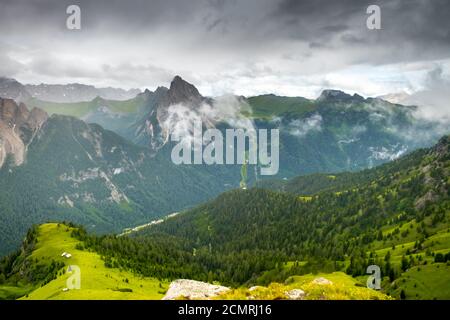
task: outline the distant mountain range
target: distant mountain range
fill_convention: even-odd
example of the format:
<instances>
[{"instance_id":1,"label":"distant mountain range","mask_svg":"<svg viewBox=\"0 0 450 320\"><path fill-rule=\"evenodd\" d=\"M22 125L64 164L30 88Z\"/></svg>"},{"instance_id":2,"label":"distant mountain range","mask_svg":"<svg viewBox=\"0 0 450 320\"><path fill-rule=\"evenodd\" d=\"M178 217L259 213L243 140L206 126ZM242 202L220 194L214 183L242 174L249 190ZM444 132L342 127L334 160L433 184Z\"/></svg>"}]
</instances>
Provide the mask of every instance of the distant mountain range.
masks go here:
<instances>
[{"instance_id":1,"label":"distant mountain range","mask_svg":"<svg viewBox=\"0 0 450 320\"><path fill-rule=\"evenodd\" d=\"M93 86L76 83L63 85L57 84L41 84L37 85L27 84L25 85L13 79L2 77L0 77L0 97L13 99L19 102L26 102L32 97L41 100L52 102L68 103L72 102L89 101L97 97L116 100L126 100L134 97L141 92L139 89L124 90L124 89L108 87L104 88L98 88Z\"/></svg>"},{"instance_id":2,"label":"distant mountain range","mask_svg":"<svg viewBox=\"0 0 450 320\"><path fill-rule=\"evenodd\" d=\"M130 99L122 101L97 97L87 101L65 103L47 101L28 96L26 105L6 98L0 100L0 218L0 253L5 253L17 246L23 234L31 224L64 219L83 224L98 232L120 231L124 228L139 225L171 212L182 210L210 199L224 191L244 185L252 186L264 179L288 179L303 174L354 171L371 167L393 160L420 147L430 146L449 130L448 125L415 118L415 108L391 103L378 98L365 98L335 90L325 90L318 99L312 100L300 97L284 97L273 95L250 97L227 96L215 98L204 97L194 86L177 76L173 80L169 88L160 87L154 91L147 90ZM174 144L168 138L174 131L189 136L189 126L194 119L201 119L205 127L223 130L230 128L280 129L280 171L275 177L264 177L259 175L258 165L248 165L243 176L240 165L176 165L171 162L170 154ZM11 79L17 97L27 97L22 87Z\"/></svg>"},{"instance_id":3,"label":"distant mountain range","mask_svg":"<svg viewBox=\"0 0 450 320\"><path fill-rule=\"evenodd\" d=\"M51 114L56 113L76 116L85 121L99 124L138 144L157 151L168 144L167 149L173 147L168 140L169 134L183 127L188 127L194 119L201 119L206 126L224 128L238 126L260 128L279 128L281 132L281 143L290 147L282 147L283 159L281 175L288 177L301 173L348 170L355 170L376 165L395 158L418 147L428 146L448 131L449 125L415 117L417 108L391 103L379 98L364 98L358 95L349 95L339 90L325 90L318 99L312 100L299 97L286 97L271 95L248 97L227 96L214 99L202 96L196 88L179 77L175 77L171 84L170 88L160 87L153 92L148 90L127 101L118 101L96 98L89 102L66 104L58 104L32 99L29 104L42 108Z\"/></svg>"},{"instance_id":4,"label":"distant mountain range","mask_svg":"<svg viewBox=\"0 0 450 320\"><path fill-rule=\"evenodd\" d=\"M284 97L273 95L265 95L247 98L234 96L211 98L203 97L194 86L176 76L169 89L162 87L154 92L147 92L146 105L137 109L147 111L136 116L136 121L127 129L129 122L125 122L122 129L116 129L118 133L138 144L157 150L172 147L168 138L169 134L190 125L194 119L201 119L206 127L218 127L221 131L228 127L279 128L281 143L280 153L280 176L289 177L304 173L354 170L369 167L397 158L401 155L417 148L430 145L449 130L449 124L436 123L415 117L416 107L394 104L378 98L364 98L358 95L349 95L339 90L324 90L318 99L312 100L299 97Z\"/></svg>"}]
</instances>

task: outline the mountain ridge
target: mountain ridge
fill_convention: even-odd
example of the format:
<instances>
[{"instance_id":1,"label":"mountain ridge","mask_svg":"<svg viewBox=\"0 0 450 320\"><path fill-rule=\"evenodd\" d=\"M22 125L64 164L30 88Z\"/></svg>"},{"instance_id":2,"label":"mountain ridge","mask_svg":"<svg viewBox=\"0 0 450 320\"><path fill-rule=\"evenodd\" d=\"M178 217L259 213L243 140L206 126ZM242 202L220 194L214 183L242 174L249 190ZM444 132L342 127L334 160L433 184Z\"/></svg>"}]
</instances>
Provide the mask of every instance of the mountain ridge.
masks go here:
<instances>
[{"instance_id":1,"label":"mountain ridge","mask_svg":"<svg viewBox=\"0 0 450 320\"><path fill-rule=\"evenodd\" d=\"M356 171L393 160L418 148L432 144L438 133L431 123L418 122L412 117L411 109L387 103L345 95L345 104L332 99L317 102L302 98L277 97L272 95L237 99L233 97L213 100L202 96L194 86L177 77L170 88L159 87L155 92L145 91L133 99L121 102L96 98L93 102L70 105L88 111L85 116L69 117L53 115L34 129L23 131L23 139L4 121L3 137L11 134L16 146L14 153L19 161L6 161L11 152L2 156L4 163L0 170L2 199L0 205L3 211L5 251L13 248L20 240L18 230L25 231L30 224L44 221L51 213L63 219L72 217L75 222L84 224L98 232L117 232L131 225L139 225L176 211L182 210L210 199L227 190L239 187L242 180L250 187L268 178L258 175L258 165L248 165L244 179L240 165L226 165L176 166L171 161L171 153L174 143L168 141L168 135L173 129L172 125L187 124L196 117L209 120L204 127L214 127L222 132L235 127L238 121L243 128L280 129L280 171L274 178L283 180L302 175L320 172L327 174L345 171ZM327 183L328 178L323 176L310 186L320 186L323 180ZM54 104L55 110L64 110L68 105ZM24 210L34 213L23 217ZM193 115L190 120L184 112ZM176 101L185 103L172 105ZM427 197L435 197L431 192Z\"/></svg>"},{"instance_id":2,"label":"mountain ridge","mask_svg":"<svg viewBox=\"0 0 450 320\"><path fill-rule=\"evenodd\" d=\"M119 100L126 100L134 97L142 91L138 89L132 89L126 90L121 88L105 87L99 88L92 85L87 85L78 83L58 84L46 84L42 83L37 85L33 84L23 84L15 79L4 77L0 77L0 97L13 99L19 102L28 102L32 97L50 102L71 103L76 102L89 101L93 99L97 96L100 96L106 99Z\"/></svg>"}]
</instances>

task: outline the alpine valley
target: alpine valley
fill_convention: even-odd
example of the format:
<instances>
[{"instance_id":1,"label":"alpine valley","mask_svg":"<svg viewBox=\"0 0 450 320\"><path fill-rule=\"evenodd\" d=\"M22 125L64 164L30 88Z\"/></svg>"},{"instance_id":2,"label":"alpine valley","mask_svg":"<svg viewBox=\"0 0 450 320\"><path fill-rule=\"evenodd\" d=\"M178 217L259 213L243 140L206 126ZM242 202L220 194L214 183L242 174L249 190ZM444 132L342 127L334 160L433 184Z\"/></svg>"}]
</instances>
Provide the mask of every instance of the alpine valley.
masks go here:
<instances>
[{"instance_id":1,"label":"alpine valley","mask_svg":"<svg viewBox=\"0 0 450 320\"><path fill-rule=\"evenodd\" d=\"M97 88L80 84L62 85L26 85L12 79L0 78L0 256L0 299L157 299L161 298L288 299L450 299L450 178L450 123L420 119L417 106L407 106L335 90L324 90L317 99L278 96L271 94L249 97L237 96L205 97L191 84L176 75L168 88L162 86L153 91L126 90L115 88ZM199 118L207 129L251 128L280 130L279 171L275 176L260 176L260 165L175 165L171 160L171 133L189 137L191 124ZM80 290L63 290L70 274L64 272L69 264L78 265L86 276ZM382 277L381 292L366 288L366 267L374 264L380 266ZM60 255L70 251L70 259Z\"/></svg>"}]
</instances>

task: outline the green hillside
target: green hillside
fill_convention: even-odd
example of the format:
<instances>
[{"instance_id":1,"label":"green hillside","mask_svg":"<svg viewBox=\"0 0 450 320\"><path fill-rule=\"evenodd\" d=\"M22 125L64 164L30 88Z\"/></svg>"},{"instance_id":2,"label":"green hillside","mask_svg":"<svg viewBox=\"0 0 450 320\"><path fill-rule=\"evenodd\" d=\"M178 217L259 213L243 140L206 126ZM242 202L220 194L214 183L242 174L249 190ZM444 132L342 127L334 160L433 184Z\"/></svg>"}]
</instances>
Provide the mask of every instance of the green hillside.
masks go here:
<instances>
[{"instance_id":1,"label":"green hillside","mask_svg":"<svg viewBox=\"0 0 450 320\"><path fill-rule=\"evenodd\" d=\"M161 299L167 287L167 282L161 282L154 278L142 277L130 272L116 268L106 268L102 259L97 253L84 250L80 250L81 242L70 235L74 229L63 224L51 223L42 225L37 228L35 241L31 253L23 253L12 268L9 278L10 283L0 286L0 298L22 297L22 299L35 299L39 300L56 299L60 300L71 299L95 299L99 300L112 299ZM62 291L67 287L66 282L71 273L65 272L70 264L80 266L81 274L81 288L77 290ZM52 264L59 266L54 269L52 278L44 280L33 278L34 271L46 268ZM64 251L73 255L68 259L60 256ZM27 274L30 278L20 276L20 272Z\"/></svg>"},{"instance_id":2,"label":"green hillside","mask_svg":"<svg viewBox=\"0 0 450 320\"><path fill-rule=\"evenodd\" d=\"M428 150L420 150L395 162L349 176L343 175L329 176L312 195L306 196L293 192L296 181L303 183L301 178L286 183L292 192L282 193L257 189L228 192L213 201L159 225L151 227L141 233L142 237L168 235L184 240L186 247L196 251L196 256L204 266L213 264L217 267L208 276L223 282L238 283L267 284L272 281L281 281L296 273L343 271L356 277L365 275L367 265L378 264L384 276L384 290L399 298L402 290L406 292L406 298L415 298L415 292L410 293L411 282L407 272L419 267L424 271L421 275L426 281L429 268L440 269L439 283L430 279L428 285L437 298L445 298L449 293L441 288L449 288L450 276L448 261L450 257L449 229L450 225L450 183L448 179L450 167L449 137L445 137L434 147ZM288 268L282 266L288 261L293 261ZM424 294L416 297L426 299L429 295ZM348 182L338 182L348 176ZM300 265L295 261L307 261Z\"/></svg>"},{"instance_id":3,"label":"green hillside","mask_svg":"<svg viewBox=\"0 0 450 320\"><path fill-rule=\"evenodd\" d=\"M450 284L450 144L450 136L445 136L431 149L420 150L391 163L355 174L328 175L304 194L300 192L307 184L300 178L290 181L278 182L276 190L258 189L228 191L209 202L127 236L89 234L82 228L71 229L53 224L30 230L21 251L2 260L0 265L3 287L0 291L3 297L10 298L37 284L45 286L30 293L29 298L61 298L83 292L63 292L65 277L61 272L67 262L55 253L70 250L74 255L72 259L88 270L92 270L92 283L112 272L112 278L100 283L100 293L88 285L86 295L90 297L101 297L103 289L138 294L140 285L162 290L156 280L143 284L138 279L192 279L213 283L217 282L234 288L225 298L242 298L249 295L250 286L262 286L256 298L279 298L280 292L294 288L304 290L310 299L384 299L388 295L397 299L448 299ZM374 264L380 267L382 277L381 294L362 288L367 278L366 267ZM335 279L335 285L325 290L311 286L311 279L320 274ZM289 192L280 192L284 182Z\"/></svg>"},{"instance_id":4,"label":"green hillside","mask_svg":"<svg viewBox=\"0 0 450 320\"><path fill-rule=\"evenodd\" d=\"M230 299L237 300L256 299L267 300L282 299L286 299L286 292L299 289L305 292L304 300L388 300L392 298L378 291L366 288L364 282L360 282L349 276L341 272L326 273L310 274L300 276L293 276L289 278L283 283L272 283L266 287L260 286L254 287L252 291L248 288L238 288L219 296L217 299ZM322 278L331 282L328 284L317 284L314 280Z\"/></svg>"},{"instance_id":5,"label":"green hillside","mask_svg":"<svg viewBox=\"0 0 450 320\"><path fill-rule=\"evenodd\" d=\"M432 265L418 266L413 267L409 270L402 274L400 278L395 281L389 291L392 295L399 296L402 290L405 292L406 299L414 299L433 300L437 299L444 300L450 300L450 268L447 264L441 263L437 263Z\"/></svg>"},{"instance_id":6,"label":"green hillside","mask_svg":"<svg viewBox=\"0 0 450 320\"><path fill-rule=\"evenodd\" d=\"M263 119L270 119L276 116L287 116L285 115L301 116L316 109L315 105L312 101L302 97L282 97L271 94L266 95L262 95L248 98L248 102L251 107L253 117Z\"/></svg>"},{"instance_id":7,"label":"green hillside","mask_svg":"<svg viewBox=\"0 0 450 320\"><path fill-rule=\"evenodd\" d=\"M19 256L15 258L14 262L10 267L4 260L0 265L2 275L9 268L9 277L0 284L0 299L43 300L99 300L144 299L148 300L161 299L168 287L168 281L160 281L154 278L140 276L124 269L111 267L100 255L93 251L84 249L84 243L73 236L77 229L64 224L49 223L37 227L28 234L26 244ZM340 300L355 299L361 300L370 299L389 299L386 295L364 287L362 283L343 273L338 272L330 274L320 274L290 277L285 283L273 283L266 287L260 286L255 290L244 287L237 288L217 297L217 299L246 299L250 296L254 299L287 299L286 292L293 289L302 289L306 294L305 299L336 299ZM80 289L67 290L67 279L72 275L66 271L69 265L77 265L80 269ZM323 277L332 282L326 285L317 284L312 280ZM60 256L64 252L70 253L72 257L68 258ZM44 276L44 280L36 277L37 273Z\"/></svg>"}]
</instances>

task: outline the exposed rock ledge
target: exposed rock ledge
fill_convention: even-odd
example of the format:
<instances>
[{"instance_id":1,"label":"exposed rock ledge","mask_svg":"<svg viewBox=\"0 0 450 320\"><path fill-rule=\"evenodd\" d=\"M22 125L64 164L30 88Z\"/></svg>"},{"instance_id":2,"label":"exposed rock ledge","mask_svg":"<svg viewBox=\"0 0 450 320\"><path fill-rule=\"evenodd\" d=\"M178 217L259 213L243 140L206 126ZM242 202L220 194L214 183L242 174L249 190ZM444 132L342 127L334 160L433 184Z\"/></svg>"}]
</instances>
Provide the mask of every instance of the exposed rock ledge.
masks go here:
<instances>
[{"instance_id":1,"label":"exposed rock ledge","mask_svg":"<svg viewBox=\"0 0 450 320\"><path fill-rule=\"evenodd\" d=\"M171 283L168 290L166 294L162 300L174 300L178 298L185 299L209 299L217 296L231 289L227 287L217 285L213 285L203 282L193 280L179 279Z\"/></svg>"},{"instance_id":2,"label":"exposed rock ledge","mask_svg":"<svg viewBox=\"0 0 450 320\"><path fill-rule=\"evenodd\" d=\"M211 299L225 293L231 289L225 286L215 285L199 281L183 279L172 281L166 294L162 300L173 300L177 299L198 300L206 300ZM282 299L295 300L303 300L308 295L304 291L298 288L296 288L286 291L284 290ZM323 286L326 285L333 285L333 282L323 277L318 277L311 281L312 284ZM268 288L259 286L254 286L248 289L248 293L256 293L261 290L268 290ZM258 294L248 294L247 299L251 300L258 299Z\"/></svg>"},{"instance_id":3,"label":"exposed rock ledge","mask_svg":"<svg viewBox=\"0 0 450 320\"><path fill-rule=\"evenodd\" d=\"M333 282L325 278L321 277L317 278L312 281L312 283L320 285L332 285L333 283Z\"/></svg>"}]
</instances>

